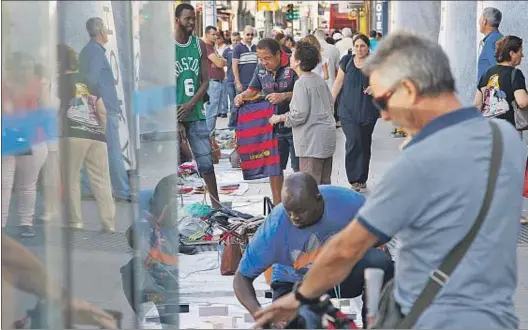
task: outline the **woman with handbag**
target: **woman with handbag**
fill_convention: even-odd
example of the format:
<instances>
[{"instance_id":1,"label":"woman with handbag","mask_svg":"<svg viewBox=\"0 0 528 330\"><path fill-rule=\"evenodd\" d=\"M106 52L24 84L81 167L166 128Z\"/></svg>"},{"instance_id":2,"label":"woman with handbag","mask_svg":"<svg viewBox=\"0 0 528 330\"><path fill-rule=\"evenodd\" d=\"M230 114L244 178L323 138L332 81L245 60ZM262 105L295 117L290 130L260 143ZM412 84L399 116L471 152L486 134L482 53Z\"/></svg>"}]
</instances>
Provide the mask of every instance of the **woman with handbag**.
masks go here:
<instances>
[{"instance_id":1,"label":"woman with handbag","mask_svg":"<svg viewBox=\"0 0 528 330\"><path fill-rule=\"evenodd\" d=\"M509 35L502 38L496 43L495 59L497 60L497 64L489 68L481 78L479 82L477 91L475 95L475 106L479 109L485 117L504 119L511 123L519 130L524 130L528 129L528 119L524 124L517 121L515 112L524 111L519 109L528 108L528 94L526 90L525 78L521 70L515 68L521 64L523 56L523 48L522 39L516 36ZM524 118L528 118L527 114Z\"/></svg>"},{"instance_id":2,"label":"woman with handbag","mask_svg":"<svg viewBox=\"0 0 528 330\"><path fill-rule=\"evenodd\" d=\"M523 48L522 39L516 36L509 35L502 38L496 43L495 57L497 61L497 64L488 69L481 79L478 85L478 89L475 96L475 106L482 111L483 115L491 118L493 117L503 119L511 123L520 133L526 143L526 138L523 136L522 131L528 130L528 94L526 90L525 78L521 70L515 68L521 64L523 56ZM523 215L520 220L522 224L528 224L528 219Z\"/></svg>"},{"instance_id":3,"label":"woman with handbag","mask_svg":"<svg viewBox=\"0 0 528 330\"><path fill-rule=\"evenodd\" d=\"M79 65L76 52L69 46L60 43L57 48L59 72L59 90L60 108L62 120L63 150L65 169L66 195L70 206L69 215L69 226L73 229L80 229L84 227L82 219L80 178L82 166L86 168L98 207L102 222L102 230L106 232L115 232L115 206L111 189L110 174L105 132L106 124L106 111L102 98L91 94L78 72Z\"/></svg>"}]
</instances>

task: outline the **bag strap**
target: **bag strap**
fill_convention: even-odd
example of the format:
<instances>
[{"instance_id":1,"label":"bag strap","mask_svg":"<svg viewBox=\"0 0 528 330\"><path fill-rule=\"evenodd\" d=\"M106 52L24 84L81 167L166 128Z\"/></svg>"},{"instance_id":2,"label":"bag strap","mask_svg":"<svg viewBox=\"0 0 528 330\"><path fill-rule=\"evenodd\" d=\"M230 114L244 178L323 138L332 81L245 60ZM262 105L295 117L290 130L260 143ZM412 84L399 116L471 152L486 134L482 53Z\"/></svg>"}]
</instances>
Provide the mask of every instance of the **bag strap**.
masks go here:
<instances>
[{"instance_id":1,"label":"bag strap","mask_svg":"<svg viewBox=\"0 0 528 330\"><path fill-rule=\"evenodd\" d=\"M483 203L475 222L464 238L452 249L438 268L430 273L429 279L424 289L418 297L410 311L401 322L397 328L408 329L412 328L420 316L430 305L436 297L438 293L449 279L451 275L461 260L465 255L477 235L482 224L488 213L492 201L496 183L501 163L503 151L503 141L501 133L497 123L490 119L493 141L487 187Z\"/></svg>"},{"instance_id":2,"label":"bag strap","mask_svg":"<svg viewBox=\"0 0 528 330\"><path fill-rule=\"evenodd\" d=\"M351 56L345 67L345 72L343 73L346 73L351 65L352 65L352 62L354 58L354 55L351 55Z\"/></svg>"}]
</instances>

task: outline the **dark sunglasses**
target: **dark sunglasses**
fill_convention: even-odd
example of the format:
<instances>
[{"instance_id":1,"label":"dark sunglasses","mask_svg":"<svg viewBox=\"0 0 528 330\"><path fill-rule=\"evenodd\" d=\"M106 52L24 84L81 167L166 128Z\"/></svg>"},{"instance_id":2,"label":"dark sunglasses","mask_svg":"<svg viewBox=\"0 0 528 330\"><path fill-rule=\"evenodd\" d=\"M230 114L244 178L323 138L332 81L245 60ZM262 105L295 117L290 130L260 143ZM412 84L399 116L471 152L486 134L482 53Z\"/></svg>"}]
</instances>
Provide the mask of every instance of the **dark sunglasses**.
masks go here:
<instances>
[{"instance_id":1,"label":"dark sunglasses","mask_svg":"<svg viewBox=\"0 0 528 330\"><path fill-rule=\"evenodd\" d=\"M390 89L380 96L376 97L375 96L372 100L373 105L380 111L387 111L388 103L389 100L400 87L400 85L398 84Z\"/></svg>"},{"instance_id":2,"label":"dark sunglasses","mask_svg":"<svg viewBox=\"0 0 528 330\"><path fill-rule=\"evenodd\" d=\"M252 33L248 33L250 34L246 34L246 36L254 36L254 34Z\"/></svg>"}]
</instances>

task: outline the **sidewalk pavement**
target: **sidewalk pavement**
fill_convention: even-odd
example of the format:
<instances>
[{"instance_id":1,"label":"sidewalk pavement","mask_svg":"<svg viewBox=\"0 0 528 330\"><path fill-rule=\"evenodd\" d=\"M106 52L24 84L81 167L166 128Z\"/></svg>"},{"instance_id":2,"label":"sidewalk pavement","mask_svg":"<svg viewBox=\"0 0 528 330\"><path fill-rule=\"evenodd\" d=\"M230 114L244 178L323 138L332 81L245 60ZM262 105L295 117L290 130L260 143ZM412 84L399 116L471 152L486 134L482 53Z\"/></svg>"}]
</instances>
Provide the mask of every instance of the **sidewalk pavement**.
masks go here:
<instances>
[{"instance_id":1,"label":"sidewalk pavement","mask_svg":"<svg viewBox=\"0 0 528 330\"><path fill-rule=\"evenodd\" d=\"M117 235L100 234L97 208L94 201L84 201L83 210L87 231L75 234L75 248L72 254L74 297L89 301L107 309L118 310L124 313L124 328L134 328L134 315L125 298L121 286L119 268L131 258L123 233L136 212L133 204L117 203ZM191 256L181 255L180 260L180 301L191 303L191 313L180 315L180 328L199 327L200 320L197 311L199 305L208 304L220 304L228 306L230 316L244 316L244 310L238 303L232 289L232 276L220 276L219 265L220 260L218 252L209 252ZM164 151L176 147L174 140L143 146L139 160L141 189L150 189L163 177L176 171L175 159L167 160L169 153ZM392 126L379 120L374 133L373 150L369 188L376 184L399 151L398 146L404 140L393 138L390 134ZM521 328L528 328L528 244L518 246L518 261L519 283L515 299ZM47 249L43 249L43 239L36 237L31 240L27 239L22 241L41 258L47 257L48 263L58 265L54 257L61 248L61 241L51 239ZM344 169L344 138L341 130L338 130L338 147L335 155L332 179L334 184L348 186ZM268 182L250 183L246 196L256 196L254 209L262 213L262 197L271 195ZM20 294L16 301L18 316L24 316L25 310L33 307L36 300L24 294ZM262 304L271 303L269 299L264 299L264 292L268 287L262 277L255 281L257 293ZM226 168L228 160L222 160L217 169L217 176L223 176L218 169ZM227 126L225 119L219 119L219 125ZM249 326L240 320L238 325L244 327ZM51 224L51 228L56 228L60 231L58 226Z\"/></svg>"}]
</instances>

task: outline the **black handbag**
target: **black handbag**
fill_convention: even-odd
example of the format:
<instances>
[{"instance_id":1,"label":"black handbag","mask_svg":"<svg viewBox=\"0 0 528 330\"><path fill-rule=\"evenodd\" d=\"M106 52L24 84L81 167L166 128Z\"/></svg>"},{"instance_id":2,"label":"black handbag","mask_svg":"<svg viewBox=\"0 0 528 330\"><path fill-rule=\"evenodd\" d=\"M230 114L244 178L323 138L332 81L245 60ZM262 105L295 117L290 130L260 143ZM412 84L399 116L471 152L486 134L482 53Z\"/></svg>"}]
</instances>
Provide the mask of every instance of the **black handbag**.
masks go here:
<instances>
[{"instance_id":1,"label":"black handbag","mask_svg":"<svg viewBox=\"0 0 528 330\"><path fill-rule=\"evenodd\" d=\"M490 165L486 193L481 208L473 226L463 239L452 249L438 268L430 273L429 279L425 287L416 300L409 313L404 316L401 312L400 307L394 298L394 283L392 280L386 284L381 293L381 295L376 322L372 327L374 329L409 329L413 327L423 312L429 307L436 297L438 293L449 279L456 267L465 255L475 238L482 224L488 213L492 200L501 163L503 151L503 145L501 133L497 123L491 120L492 134L493 143L492 147Z\"/></svg>"}]
</instances>

